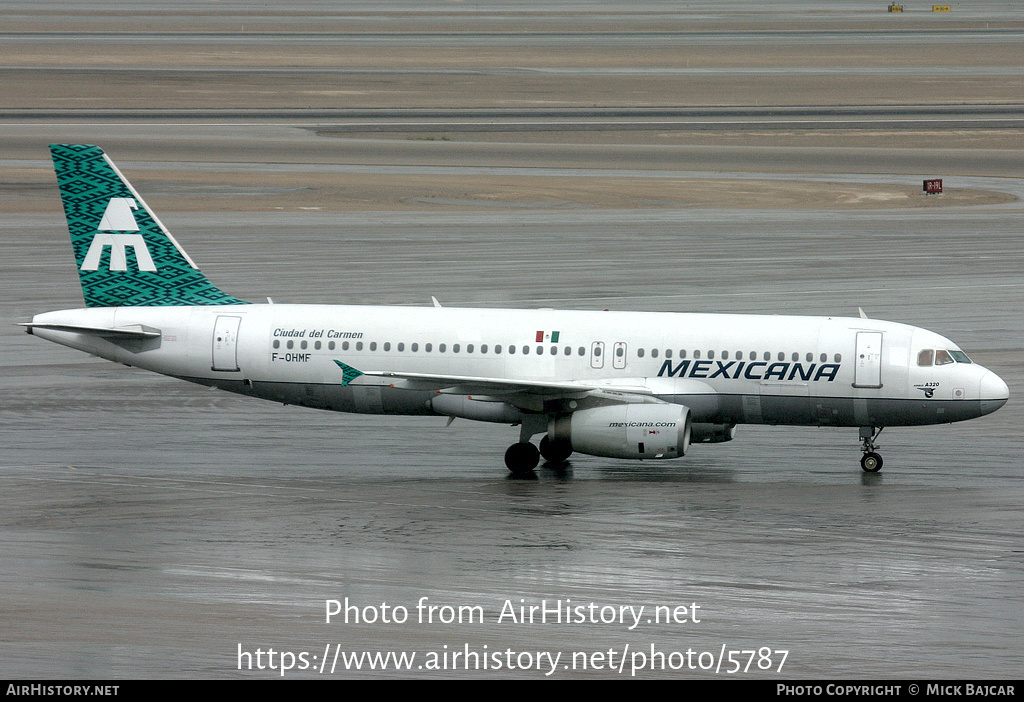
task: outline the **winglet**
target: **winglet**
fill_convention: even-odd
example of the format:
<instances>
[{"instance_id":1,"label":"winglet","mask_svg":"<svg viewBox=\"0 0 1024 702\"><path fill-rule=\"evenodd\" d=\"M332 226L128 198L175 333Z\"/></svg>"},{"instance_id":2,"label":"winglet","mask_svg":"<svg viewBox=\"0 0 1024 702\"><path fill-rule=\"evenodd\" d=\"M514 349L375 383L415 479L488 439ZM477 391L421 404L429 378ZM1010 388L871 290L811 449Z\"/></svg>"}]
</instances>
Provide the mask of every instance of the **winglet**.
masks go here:
<instances>
[{"instance_id":1,"label":"winglet","mask_svg":"<svg viewBox=\"0 0 1024 702\"><path fill-rule=\"evenodd\" d=\"M860 318L864 319L868 319L868 317L862 308L858 307L858 310Z\"/></svg>"},{"instance_id":2,"label":"winglet","mask_svg":"<svg viewBox=\"0 0 1024 702\"><path fill-rule=\"evenodd\" d=\"M434 307L439 308L443 307L442 306L435 296L431 296L431 299Z\"/></svg>"},{"instance_id":3,"label":"winglet","mask_svg":"<svg viewBox=\"0 0 1024 702\"><path fill-rule=\"evenodd\" d=\"M365 374L364 373L338 360L333 361L340 367L343 372L342 386L348 386L352 381L361 376Z\"/></svg>"}]
</instances>

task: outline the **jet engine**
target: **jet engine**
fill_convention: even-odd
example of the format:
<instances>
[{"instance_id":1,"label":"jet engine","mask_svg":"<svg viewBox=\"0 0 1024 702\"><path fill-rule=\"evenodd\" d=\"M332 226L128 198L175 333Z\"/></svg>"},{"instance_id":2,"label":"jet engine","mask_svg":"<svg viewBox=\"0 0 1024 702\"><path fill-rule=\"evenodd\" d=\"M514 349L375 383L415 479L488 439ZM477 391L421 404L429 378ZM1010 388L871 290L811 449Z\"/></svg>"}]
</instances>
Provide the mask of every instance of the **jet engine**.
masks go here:
<instances>
[{"instance_id":1,"label":"jet engine","mask_svg":"<svg viewBox=\"0 0 1024 702\"><path fill-rule=\"evenodd\" d=\"M637 459L674 458L684 455L690 443L691 424L689 407L675 404L625 404L606 406L582 410L555 418L549 423L548 438L550 442L570 441L572 450L587 454L607 457Z\"/></svg>"}]
</instances>

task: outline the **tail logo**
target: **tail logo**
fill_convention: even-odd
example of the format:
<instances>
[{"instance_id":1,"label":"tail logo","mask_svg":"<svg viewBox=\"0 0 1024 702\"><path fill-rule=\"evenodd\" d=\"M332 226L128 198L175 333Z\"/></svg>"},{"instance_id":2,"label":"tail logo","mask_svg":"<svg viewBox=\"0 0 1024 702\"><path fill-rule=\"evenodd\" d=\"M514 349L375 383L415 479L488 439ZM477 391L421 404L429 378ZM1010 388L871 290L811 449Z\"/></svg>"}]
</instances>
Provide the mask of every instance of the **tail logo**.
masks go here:
<instances>
[{"instance_id":1,"label":"tail logo","mask_svg":"<svg viewBox=\"0 0 1024 702\"><path fill-rule=\"evenodd\" d=\"M139 207L134 198L114 197L110 199L81 267L82 271L94 271L98 269L104 248L110 246L109 271L127 271L127 261L126 248L132 247L139 271L156 271L157 269L141 234L129 234L123 232L136 232L140 229L133 213Z\"/></svg>"}]
</instances>

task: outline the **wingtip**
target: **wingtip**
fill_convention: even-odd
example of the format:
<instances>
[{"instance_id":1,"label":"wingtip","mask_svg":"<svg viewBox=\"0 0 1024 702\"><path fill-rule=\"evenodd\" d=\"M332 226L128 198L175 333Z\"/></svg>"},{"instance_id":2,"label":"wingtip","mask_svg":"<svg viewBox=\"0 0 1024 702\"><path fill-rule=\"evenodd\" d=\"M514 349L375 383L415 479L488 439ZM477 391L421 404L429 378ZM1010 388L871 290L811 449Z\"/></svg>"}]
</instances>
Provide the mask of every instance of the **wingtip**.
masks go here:
<instances>
[{"instance_id":1,"label":"wingtip","mask_svg":"<svg viewBox=\"0 0 1024 702\"><path fill-rule=\"evenodd\" d=\"M342 382L342 386L347 387L353 380L365 374L363 372L336 359L334 359L335 364L337 364L343 373Z\"/></svg>"}]
</instances>

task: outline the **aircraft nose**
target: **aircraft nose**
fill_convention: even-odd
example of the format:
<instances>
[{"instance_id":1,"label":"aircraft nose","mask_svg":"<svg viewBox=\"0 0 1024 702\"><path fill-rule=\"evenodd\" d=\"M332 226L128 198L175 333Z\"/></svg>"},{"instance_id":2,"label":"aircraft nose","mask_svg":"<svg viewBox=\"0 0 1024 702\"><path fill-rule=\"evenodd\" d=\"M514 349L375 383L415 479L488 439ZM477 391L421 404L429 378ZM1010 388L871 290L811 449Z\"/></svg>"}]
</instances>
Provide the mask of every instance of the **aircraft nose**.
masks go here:
<instances>
[{"instance_id":1,"label":"aircraft nose","mask_svg":"<svg viewBox=\"0 0 1024 702\"><path fill-rule=\"evenodd\" d=\"M981 402L982 411L987 414L996 410L1003 406L1007 401L1009 397L1009 390L1007 384L997 375L991 371L987 371L980 380L979 395Z\"/></svg>"}]
</instances>

